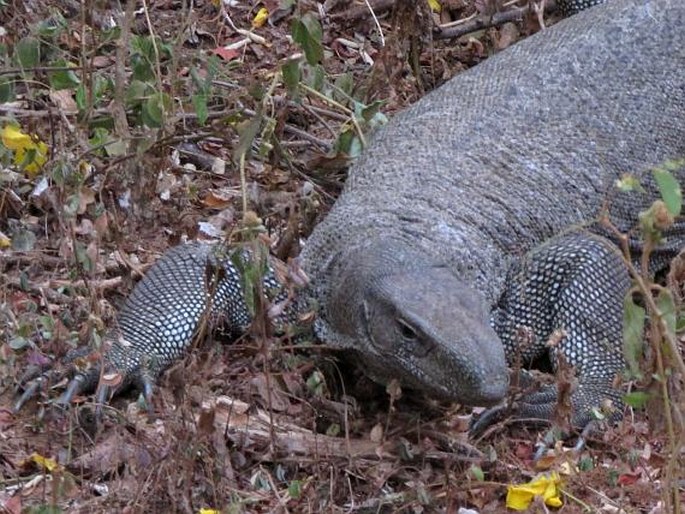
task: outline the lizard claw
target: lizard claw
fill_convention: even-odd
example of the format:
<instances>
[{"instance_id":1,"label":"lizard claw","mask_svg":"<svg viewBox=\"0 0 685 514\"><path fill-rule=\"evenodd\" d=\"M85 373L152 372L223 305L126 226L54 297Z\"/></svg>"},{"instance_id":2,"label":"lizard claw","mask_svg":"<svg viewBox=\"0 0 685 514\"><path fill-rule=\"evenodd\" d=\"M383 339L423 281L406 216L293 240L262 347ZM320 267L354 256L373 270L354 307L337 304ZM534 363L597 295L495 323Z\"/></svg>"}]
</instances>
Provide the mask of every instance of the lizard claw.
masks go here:
<instances>
[{"instance_id":1,"label":"lizard claw","mask_svg":"<svg viewBox=\"0 0 685 514\"><path fill-rule=\"evenodd\" d=\"M18 397L12 409L15 414L21 410L27 402L38 396L40 391L63 380L68 373L72 376L61 395L54 401L54 405L64 408L68 407L77 396L94 392L95 412L96 419L101 419L103 406L107 405L114 394L119 390L126 387L132 383L138 387L143 394L149 415L153 415L153 399L155 384L153 377L144 365L133 371L123 371L118 369L102 359L99 354L84 348L80 348L67 356L64 360L67 369L57 370L50 366L44 371L32 369L27 372L19 382L17 390Z\"/></svg>"},{"instance_id":2,"label":"lizard claw","mask_svg":"<svg viewBox=\"0 0 685 514\"><path fill-rule=\"evenodd\" d=\"M83 373L77 373L69 382L65 390L59 398L56 403L61 406L68 406L75 397L86 389L86 383L88 379Z\"/></svg>"},{"instance_id":3,"label":"lizard claw","mask_svg":"<svg viewBox=\"0 0 685 514\"><path fill-rule=\"evenodd\" d=\"M153 406L152 399L154 388L154 384L152 379L147 375L143 375L141 379L142 391L145 401L149 416L153 416Z\"/></svg>"},{"instance_id":4,"label":"lizard claw","mask_svg":"<svg viewBox=\"0 0 685 514\"><path fill-rule=\"evenodd\" d=\"M107 403L111 397L112 387L106 384L101 383L98 388L96 396L96 404L95 411L96 419L99 420L101 419L102 410L103 406Z\"/></svg>"},{"instance_id":5,"label":"lizard claw","mask_svg":"<svg viewBox=\"0 0 685 514\"><path fill-rule=\"evenodd\" d=\"M63 378L63 374L49 367L44 372L33 368L28 370L21 378L15 392L17 396L21 390L23 392L18 398L12 409L15 414L21 410L26 403L37 396L40 390L50 384L56 383Z\"/></svg>"},{"instance_id":6,"label":"lizard claw","mask_svg":"<svg viewBox=\"0 0 685 514\"><path fill-rule=\"evenodd\" d=\"M45 380L45 378L41 376L30 381L24 386L19 388L19 390L23 388L23 392L16 402L12 409L15 414L20 411L25 404L30 400L35 397L42 384Z\"/></svg>"},{"instance_id":7,"label":"lizard claw","mask_svg":"<svg viewBox=\"0 0 685 514\"><path fill-rule=\"evenodd\" d=\"M599 419L605 418L610 421L615 420L619 417L623 406L619 392L611 388L610 384L600 381L596 383L588 381L580 383L577 389L570 396L570 422L561 433L563 438L567 438L570 434L568 428L582 432L580 441L584 441L596 428ZM543 424L552 425L553 433L559 433L558 427L554 427L558 406L558 393L556 385L552 384L541 387L538 391L525 394L511 405L503 404L485 410L480 417L471 423L470 432L471 437L477 437L483 434L487 428L503 419L510 412L513 420L523 423ZM603 404L609 402L605 409ZM580 442L580 449L584 443Z\"/></svg>"},{"instance_id":8,"label":"lizard claw","mask_svg":"<svg viewBox=\"0 0 685 514\"><path fill-rule=\"evenodd\" d=\"M506 404L501 404L484 410L477 419L472 419L469 429L469 436L473 439L478 438L483 435L487 428L504 419L507 412L510 406Z\"/></svg>"},{"instance_id":9,"label":"lizard claw","mask_svg":"<svg viewBox=\"0 0 685 514\"><path fill-rule=\"evenodd\" d=\"M23 391L13 406L13 412L18 413L26 403L37 396L40 390L45 388L52 384L57 384L69 374L73 376L68 382L64 391L54 403L61 407L68 407L76 396L92 391L98 383L102 368L101 361L91 358L93 352L86 348L80 348L67 355L63 362L67 365L67 370L58 370L51 366L41 373L30 369L19 382L17 393L21 390Z\"/></svg>"}]
</instances>

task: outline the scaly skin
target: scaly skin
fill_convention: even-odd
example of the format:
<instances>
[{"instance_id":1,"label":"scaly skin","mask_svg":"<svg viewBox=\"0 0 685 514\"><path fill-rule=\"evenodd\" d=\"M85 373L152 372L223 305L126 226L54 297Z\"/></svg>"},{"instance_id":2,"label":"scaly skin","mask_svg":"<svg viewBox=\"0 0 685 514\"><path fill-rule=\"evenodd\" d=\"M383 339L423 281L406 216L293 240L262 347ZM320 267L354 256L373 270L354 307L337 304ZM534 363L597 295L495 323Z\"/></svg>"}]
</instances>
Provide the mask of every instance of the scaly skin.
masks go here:
<instances>
[{"instance_id":1,"label":"scaly skin","mask_svg":"<svg viewBox=\"0 0 685 514\"><path fill-rule=\"evenodd\" d=\"M357 350L365 362L387 362L392 369L408 366L399 356L411 353L412 343L398 338L390 353L384 347L388 342L368 335L398 332L407 324L419 336L430 334L430 345L457 347L469 362L450 361L416 347L423 375L450 385L454 400L472 404L485 403L484 384L502 380L501 363L491 358L503 347L510 364L520 352L516 332L530 332L527 358L548 354L554 365L561 350L576 369L579 385L572 397L575 424L582 427L588 421L588 412L606 397L621 405L609 379L623 369L621 307L628 279L608 240L597 242L595 222L606 205L612 221L624 232L637 227L637 215L658 196L652 181L645 181L646 193L619 193L613 183L625 172L641 173L685 153L685 3L680 0L613 0L565 20L463 72L391 120L351 169L345 190L325 220L314 230L301 258L322 309L316 324L321 340ZM385 276L389 267L421 291L438 290L437 298L416 309L411 287L400 293L372 295L365 286ZM557 400L556 391L521 399L522 414L549 419ZM544 257L551 269L538 284L529 274L517 272L524 263L541 259L540 246L546 244ZM658 251L662 263L684 243L682 225L670 231L668 245ZM545 344L556 328L568 333L558 351ZM559 236L573 227L587 227L571 240ZM441 266L451 273L438 276L425 271ZM392 255L412 255L401 265L390 260ZM451 321L442 303L456 306ZM512 290L526 290L526 295L512 296ZM682 183L685 173L681 168L675 174ZM385 315L369 317L367 311Z\"/></svg>"},{"instance_id":2,"label":"scaly skin","mask_svg":"<svg viewBox=\"0 0 685 514\"><path fill-rule=\"evenodd\" d=\"M530 359L548 353L554 366L561 353L576 368L579 385L572 397L575 425L585 425L590 410L605 398L620 401L609 380L622 369L620 309L628 278L610 242L592 226L606 204L617 227L624 231L636 226L637 214L657 196L653 184L646 183L645 194L618 194L612 185L622 173L643 171L685 153L685 4L680 0L614 0L573 17L510 48L454 78L399 115L375 135L370 146L352 168L344 192L328 216L315 230L299 260L312 284L302 296L321 305L314 329L324 343L357 351L361 366L381 382L394 378L432 394L470 405L491 405L505 397L509 365L523 352ZM125 351L138 362L168 343L181 350L187 348L201 318L196 307L189 318L176 315L174 309L187 309L179 297L187 293L206 303L206 293L197 289L204 264L191 258L194 267L178 275L151 272L135 290L122 316L134 319L152 303L161 302L159 325L152 315L155 336L163 334L162 342L136 335L135 324L119 323L125 339L133 346ZM522 399L520 415L549 419L557 400L556 390L548 389ZM146 376L147 366L131 366L112 352L106 362L133 381ZM660 255L668 257L684 239L678 226ZM567 333L559 347L551 350L545 343L557 328ZM229 262L226 287L239 297L239 288ZM149 297L136 291L159 291L173 287L171 295ZM185 280L186 274L196 278L178 288L166 280ZM178 333L178 319L184 319L180 341L163 332ZM530 334L527 347L519 348L521 330ZM175 261L162 258L158 270ZM143 379L144 388L150 389L151 379ZM172 250L179 257L187 250Z\"/></svg>"}]
</instances>

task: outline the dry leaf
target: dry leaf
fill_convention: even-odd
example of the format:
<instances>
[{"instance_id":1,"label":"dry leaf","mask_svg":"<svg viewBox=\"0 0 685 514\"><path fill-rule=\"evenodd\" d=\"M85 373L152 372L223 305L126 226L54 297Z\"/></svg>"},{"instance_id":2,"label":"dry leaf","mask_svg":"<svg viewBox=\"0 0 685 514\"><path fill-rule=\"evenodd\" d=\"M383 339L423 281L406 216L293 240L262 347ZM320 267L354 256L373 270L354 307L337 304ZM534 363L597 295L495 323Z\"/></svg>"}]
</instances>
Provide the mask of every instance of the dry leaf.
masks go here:
<instances>
[{"instance_id":1,"label":"dry leaf","mask_svg":"<svg viewBox=\"0 0 685 514\"><path fill-rule=\"evenodd\" d=\"M77 110L77 106L75 100L74 100L72 91L67 89L60 90L49 90L49 96L52 101L59 109L72 112Z\"/></svg>"},{"instance_id":2,"label":"dry leaf","mask_svg":"<svg viewBox=\"0 0 685 514\"><path fill-rule=\"evenodd\" d=\"M372 442L377 443L377 444L382 442L384 432L382 424L378 423L372 429L370 434L370 438Z\"/></svg>"},{"instance_id":3,"label":"dry leaf","mask_svg":"<svg viewBox=\"0 0 685 514\"><path fill-rule=\"evenodd\" d=\"M234 59L240 55L240 53L237 49L221 47L218 47L210 51L223 59L229 61Z\"/></svg>"}]
</instances>

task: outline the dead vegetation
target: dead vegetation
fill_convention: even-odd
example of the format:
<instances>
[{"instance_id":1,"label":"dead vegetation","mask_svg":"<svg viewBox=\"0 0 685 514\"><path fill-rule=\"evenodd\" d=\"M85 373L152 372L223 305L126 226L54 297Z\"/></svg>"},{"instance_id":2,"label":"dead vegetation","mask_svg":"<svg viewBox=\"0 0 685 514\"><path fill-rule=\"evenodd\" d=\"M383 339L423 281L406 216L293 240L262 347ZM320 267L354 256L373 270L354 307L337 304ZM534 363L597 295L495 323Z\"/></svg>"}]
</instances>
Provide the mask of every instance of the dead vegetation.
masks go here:
<instances>
[{"instance_id":1,"label":"dead vegetation","mask_svg":"<svg viewBox=\"0 0 685 514\"><path fill-rule=\"evenodd\" d=\"M374 3L375 18L366 5L343 2L239 2L128 1L120 12L113 3L0 1L0 128L5 136L0 152L0 386L0 506L8 512L407 512L505 511L506 484L527 482L541 472L558 471L565 512L660 512L662 469L672 458L657 415L638 414L594 437L579 455L560 445L535 464L536 431L502 426L479 441L468 441L469 412L412 395L392 384L385 390L366 381L346 358L323 348L293 345L290 341L247 337L230 344L226 335L214 334L202 348L166 374L156 398L154 419L140 411L133 395L116 399L99 428L88 397L63 416L34 404L15 415L10 412L14 385L28 366L43 366L80 344L96 345L122 299L161 251L186 239L219 239L236 231L247 208L256 212L268 231L273 252L282 259L290 258L339 193L349 159L360 152L367 133L388 116L453 75L538 29L536 14L524 15L523 3L496 14L506 23L487 29L489 2L449 0L438 15L422 2ZM23 140L22 155L5 140ZM443 24L433 39L431 26Z\"/></svg>"}]
</instances>

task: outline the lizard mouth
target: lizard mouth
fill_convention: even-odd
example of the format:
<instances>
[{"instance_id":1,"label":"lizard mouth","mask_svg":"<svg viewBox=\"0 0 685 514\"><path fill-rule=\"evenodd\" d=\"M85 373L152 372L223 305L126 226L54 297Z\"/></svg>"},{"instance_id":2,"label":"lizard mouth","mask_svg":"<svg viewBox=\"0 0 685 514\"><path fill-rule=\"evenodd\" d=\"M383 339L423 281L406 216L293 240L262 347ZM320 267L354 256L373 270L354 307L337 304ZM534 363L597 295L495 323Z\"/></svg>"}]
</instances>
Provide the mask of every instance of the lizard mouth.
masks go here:
<instances>
[{"instance_id":1,"label":"lizard mouth","mask_svg":"<svg viewBox=\"0 0 685 514\"><path fill-rule=\"evenodd\" d=\"M482 382L476 395L477 401L476 405L485 407L497 404L506 396L508 390L509 382L508 375L492 377Z\"/></svg>"},{"instance_id":2,"label":"lizard mouth","mask_svg":"<svg viewBox=\"0 0 685 514\"><path fill-rule=\"evenodd\" d=\"M448 373L430 373L413 367L417 372L410 376L404 375L406 385L416 390L421 390L433 397L470 406L489 407L499 404L506 396L509 388L509 376L508 369L498 370L491 370L486 373L478 374L455 371ZM408 368L400 366L397 374L403 374L400 370Z\"/></svg>"}]
</instances>

